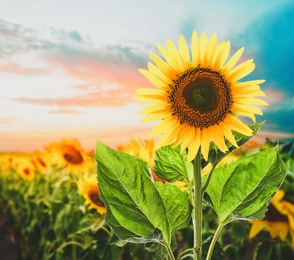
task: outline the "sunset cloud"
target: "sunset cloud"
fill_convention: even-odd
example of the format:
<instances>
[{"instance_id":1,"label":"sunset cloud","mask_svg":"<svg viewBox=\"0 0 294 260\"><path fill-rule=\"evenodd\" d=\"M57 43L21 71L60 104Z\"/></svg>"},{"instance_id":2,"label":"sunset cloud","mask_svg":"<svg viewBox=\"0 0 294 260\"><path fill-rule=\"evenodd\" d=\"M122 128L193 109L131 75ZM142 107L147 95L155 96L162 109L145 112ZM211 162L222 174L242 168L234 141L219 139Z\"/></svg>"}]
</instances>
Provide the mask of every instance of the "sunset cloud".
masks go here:
<instances>
[{"instance_id":1,"label":"sunset cloud","mask_svg":"<svg viewBox=\"0 0 294 260\"><path fill-rule=\"evenodd\" d=\"M263 116L257 116L257 122L266 121L258 135L262 139L268 136L274 138L292 138L294 126L294 76L292 63L294 59L294 34L291 34L294 20L294 5L292 0L255 1L249 0L245 2L227 0L220 2L213 0L202 2L190 0L186 2L156 1L135 3L131 1L114 4L110 1L102 2L91 0L87 3L77 1L69 7L67 2L59 1L41 1L40 3L13 0L1 2L0 17L0 125L0 150L19 150L39 148L50 141L59 141L55 138L78 138L86 149L94 149L97 140L99 139L114 148L121 143L126 143L131 136L145 138L152 127L140 122L141 116L139 112L143 105L134 99L135 90L139 88L152 87L150 82L138 72L138 67L146 70L150 51L160 55L155 44L165 45L167 38L177 44L179 35L183 34L190 46L192 31L196 29L199 34L204 32L210 36L216 31L219 41L231 40L231 54L244 45L245 51L240 61L253 58L256 65L255 69L248 79L266 79L261 88L266 94L265 100L270 104L265 108Z\"/></svg>"},{"instance_id":2,"label":"sunset cloud","mask_svg":"<svg viewBox=\"0 0 294 260\"><path fill-rule=\"evenodd\" d=\"M48 71L44 69L38 68L25 67L19 64L14 64L10 63L6 64L1 64L0 62L0 69L1 73L4 72L15 74L24 75L35 76L40 75L44 75L48 73Z\"/></svg>"}]
</instances>

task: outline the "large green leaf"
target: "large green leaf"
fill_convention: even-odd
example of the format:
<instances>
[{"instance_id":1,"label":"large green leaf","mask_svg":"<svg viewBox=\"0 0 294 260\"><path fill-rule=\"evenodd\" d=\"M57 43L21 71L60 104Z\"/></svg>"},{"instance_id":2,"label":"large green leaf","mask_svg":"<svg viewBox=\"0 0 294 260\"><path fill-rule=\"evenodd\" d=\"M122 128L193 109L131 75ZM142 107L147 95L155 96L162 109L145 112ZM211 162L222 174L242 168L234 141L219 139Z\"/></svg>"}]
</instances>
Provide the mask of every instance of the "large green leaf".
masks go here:
<instances>
[{"instance_id":1,"label":"large green leaf","mask_svg":"<svg viewBox=\"0 0 294 260\"><path fill-rule=\"evenodd\" d=\"M151 178L147 165L144 161L133 156L125 153L115 151L100 142L97 143L96 158L98 165L98 182L101 198L106 207L106 218L107 222L113 229L119 238L132 242L139 243L162 240L169 244L171 240L171 233L163 201Z\"/></svg>"},{"instance_id":2,"label":"large green leaf","mask_svg":"<svg viewBox=\"0 0 294 260\"><path fill-rule=\"evenodd\" d=\"M228 151L226 153L222 153L217 146L212 143L211 142L211 147L209 153L208 161L202 160L202 168L204 168L209 162L213 164L217 163L221 160L228 154L237 149L236 147L231 144L229 143L231 142L226 141L227 147L228 147ZM253 131L253 132L252 136L246 136L237 132L233 132L234 137L238 146L240 146L244 144L249 140L255 135L258 133L259 129L263 126L264 122L261 123L247 126Z\"/></svg>"},{"instance_id":3,"label":"large green leaf","mask_svg":"<svg viewBox=\"0 0 294 260\"><path fill-rule=\"evenodd\" d=\"M277 148L273 148L247 157L242 158L223 167L219 167L214 172L206 192L207 192L214 208L219 217L220 223L236 219L262 219L267 210L267 206L270 200L276 191L281 185L285 177L286 171L286 167L277 151Z\"/></svg>"},{"instance_id":4,"label":"large green leaf","mask_svg":"<svg viewBox=\"0 0 294 260\"><path fill-rule=\"evenodd\" d=\"M187 154L185 150L181 155L180 152L180 146L175 147L174 149L171 145L162 147L156 151L154 170L157 176L170 182L174 182L181 178L185 178L188 182L189 178L189 174L193 174L193 166L191 162L187 162Z\"/></svg>"},{"instance_id":5,"label":"large green leaf","mask_svg":"<svg viewBox=\"0 0 294 260\"><path fill-rule=\"evenodd\" d=\"M188 225L191 218L192 206L190 202L189 196L187 192L182 191L176 186L166 183L164 184L160 182L156 182L157 188L163 200L170 225L170 228L172 232L185 227Z\"/></svg>"}]
</instances>

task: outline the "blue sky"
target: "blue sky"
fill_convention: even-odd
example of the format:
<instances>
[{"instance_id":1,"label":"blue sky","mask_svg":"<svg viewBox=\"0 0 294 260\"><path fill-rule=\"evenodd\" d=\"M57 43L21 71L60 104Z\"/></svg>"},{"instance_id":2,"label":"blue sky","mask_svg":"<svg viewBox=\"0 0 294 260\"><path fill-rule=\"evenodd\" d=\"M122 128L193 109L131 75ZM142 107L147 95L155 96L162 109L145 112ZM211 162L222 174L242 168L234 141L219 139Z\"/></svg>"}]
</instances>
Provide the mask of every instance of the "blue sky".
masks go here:
<instances>
[{"instance_id":1,"label":"blue sky","mask_svg":"<svg viewBox=\"0 0 294 260\"><path fill-rule=\"evenodd\" d=\"M193 29L210 35L216 31L219 40L231 40L232 52L244 46L245 50L244 56L255 60L256 69L249 77L266 80L262 87L267 96L266 101L271 105L264 110L264 116L258 117L258 121L267 120L259 136L275 139L293 139L294 129L294 73L292 63L294 59L294 37L292 26L294 22L294 5L291 0L273 1L236 1L228 0L222 1L212 0L201 2L189 0L185 1L142 1L128 0L124 1L76 0L25 0L0 0L0 151L40 149L46 143L61 138L77 138L86 149L93 149L98 139L113 147L128 140L132 136L136 138L147 138L147 134L157 122L149 123L142 123L139 111L145 105L138 102L133 98L136 88L151 86L139 72L137 68L146 68L149 60L149 52L157 52L156 44L164 44L167 39L177 42L179 35L183 34L189 43Z\"/></svg>"}]
</instances>

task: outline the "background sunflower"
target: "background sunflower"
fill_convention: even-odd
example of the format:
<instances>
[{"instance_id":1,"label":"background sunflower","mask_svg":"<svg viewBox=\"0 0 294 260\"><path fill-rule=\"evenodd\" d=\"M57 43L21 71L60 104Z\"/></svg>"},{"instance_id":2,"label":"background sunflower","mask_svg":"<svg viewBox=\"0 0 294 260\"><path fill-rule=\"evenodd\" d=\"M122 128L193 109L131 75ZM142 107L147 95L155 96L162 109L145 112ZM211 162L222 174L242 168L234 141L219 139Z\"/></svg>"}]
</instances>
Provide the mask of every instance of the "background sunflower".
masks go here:
<instances>
[{"instance_id":1,"label":"background sunflower","mask_svg":"<svg viewBox=\"0 0 294 260\"><path fill-rule=\"evenodd\" d=\"M88 205L89 209L96 209L98 213L102 214L102 215L106 213L106 208L104 204L100 198L96 175L94 173L93 175L87 176L85 175L78 180L78 192L84 197L85 201L85 205Z\"/></svg>"}]
</instances>

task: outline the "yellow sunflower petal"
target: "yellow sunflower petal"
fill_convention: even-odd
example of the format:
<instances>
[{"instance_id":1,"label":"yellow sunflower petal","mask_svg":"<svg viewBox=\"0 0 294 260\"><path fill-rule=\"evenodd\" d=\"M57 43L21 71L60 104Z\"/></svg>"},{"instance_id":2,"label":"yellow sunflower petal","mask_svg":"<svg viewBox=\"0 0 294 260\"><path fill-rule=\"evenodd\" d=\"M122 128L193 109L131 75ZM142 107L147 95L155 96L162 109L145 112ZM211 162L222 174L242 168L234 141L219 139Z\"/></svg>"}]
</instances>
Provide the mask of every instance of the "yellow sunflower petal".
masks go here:
<instances>
[{"instance_id":1,"label":"yellow sunflower petal","mask_svg":"<svg viewBox=\"0 0 294 260\"><path fill-rule=\"evenodd\" d=\"M190 161L191 161L195 158L197 154L199 149L200 149L201 132L199 128L196 128L195 130L195 134L194 141L189 145L188 152L187 160Z\"/></svg>"},{"instance_id":2,"label":"yellow sunflower petal","mask_svg":"<svg viewBox=\"0 0 294 260\"><path fill-rule=\"evenodd\" d=\"M199 44L199 63L201 67L204 67L205 52L208 42L208 38L206 34L204 33L202 33L200 37Z\"/></svg>"},{"instance_id":3,"label":"yellow sunflower petal","mask_svg":"<svg viewBox=\"0 0 294 260\"><path fill-rule=\"evenodd\" d=\"M149 62L148 63L148 68L149 70L152 74L160 79L167 84L172 84L172 79L166 75L160 70L159 71L158 67L153 64Z\"/></svg>"},{"instance_id":4,"label":"yellow sunflower petal","mask_svg":"<svg viewBox=\"0 0 294 260\"><path fill-rule=\"evenodd\" d=\"M153 129L149 134L148 137L151 138L152 138L163 133L169 129L170 129L173 124L174 124L175 120L174 121L173 116L169 116L171 117L166 118L163 120L156 126Z\"/></svg>"},{"instance_id":5,"label":"yellow sunflower petal","mask_svg":"<svg viewBox=\"0 0 294 260\"><path fill-rule=\"evenodd\" d=\"M165 90L150 88L138 88L136 91L136 95L153 96L161 96L159 97L165 96L167 92Z\"/></svg>"},{"instance_id":6,"label":"yellow sunflower petal","mask_svg":"<svg viewBox=\"0 0 294 260\"><path fill-rule=\"evenodd\" d=\"M166 109L170 109L170 106L167 104L159 104L155 105L152 105L144 108L140 110L140 113L143 114L154 113L154 112Z\"/></svg>"},{"instance_id":7,"label":"yellow sunflower petal","mask_svg":"<svg viewBox=\"0 0 294 260\"><path fill-rule=\"evenodd\" d=\"M237 148L239 147L231 131L227 125L225 123L221 122L220 121L219 125L221 128L223 132L226 139L233 145Z\"/></svg>"},{"instance_id":8,"label":"yellow sunflower petal","mask_svg":"<svg viewBox=\"0 0 294 260\"><path fill-rule=\"evenodd\" d=\"M266 225L267 229L269 232L272 238L274 238L278 236L280 231L282 227L280 222L275 222L275 223L267 221Z\"/></svg>"},{"instance_id":9,"label":"yellow sunflower petal","mask_svg":"<svg viewBox=\"0 0 294 260\"><path fill-rule=\"evenodd\" d=\"M158 111L148 115L141 119L142 122L147 122L155 120L165 119L166 117L170 116L170 109L168 109L164 110Z\"/></svg>"},{"instance_id":10,"label":"yellow sunflower petal","mask_svg":"<svg viewBox=\"0 0 294 260\"><path fill-rule=\"evenodd\" d=\"M157 89L140 88L136 90L136 93L135 98L140 101L145 102L156 103L154 104L166 103L166 101L164 101L166 95L166 91L161 90Z\"/></svg>"},{"instance_id":11,"label":"yellow sunflower petal","mask_svg":"<svg viewBox=\"0 0 294 260\"><path fill-rule=\"evenodd\" d=\"M180 71L180 69L177 63L177 61L175 61L173 57L169 51L167 50L162 46L158 44L157 47L159 51L162 55L171 68L176 71Z\"/></svg>"},{"instance_id":12,"label":"yellow sunflower petal","mask_svg":"<svg viewBox=\"0 0 294 260\"><path fill-rule=\"evenodd\" d=\"M244 89L243 91L241 90L238 92L234 90L231 89L231 93L234 97L238 98L239 97L252 97L263 96L264 98L265 94L264 92L260 90L254 91L248 93L244 93Z\"/></svg>"},{"instance_id":13,"label":"yellow sunflower petal","mask_svg":"<svg viewBox=\"0 0 294 260\"><path fill-rule=\"evenodd\" d=\"M184 150L184 149L188 148L194 140L195 136L195 131L197 130L193 127L188 127L186 133L185 131L184 137L181 148L181 154Z\"/></svg>"},{"instance_id":14,"label":"yellow sunflower petal","mask_svg":"<svg viewBox=\"0 0 294 260\"><path fill-rule=\"evenodd\" d=\"M195 67L197 67L199 63L199 44L197 32L194 29L192 36L191 45L192 59L192 63L193 63Z\"/></svg>"},{"instance_id":15,"label":"yellow sunflower petal","mask_svg":"<svg viewBox=\"0 0 294 260\"><path fill-rule=\"evenodd\" d=\"M254 220L251 227L249 234L249 238L253 238L254 237L262 230L265 225L265 222L262 220Z\"/></svg>"},{"instance_id":16,"label":"yellow sunflower petal","mask_svg":"<svg viewBox=\"0 0 294 260\"><path fill-rule=\"evenodd\" d=\"M253 113L255 114L262 115L263 113L259 108L247 105L235 103L234 102L231 108L231 111L234 113L238 114L242 112L247 113Z\"/></svg>"},{"instance_id":17,"label":"yellow sunflower petal","mask_svg":"<svg viewBox=\"0 0 294 260\"><path fill-rule=\"evenodd\" d=\"M226 79L230 82L234 82L246 76L251 73L254 69L255 68L255 64L253 62L252 64L253 60L254 59L249 60L240 64L233 69L229 71L226 75Z\"/></svg>"},{"instance_id":18,"label":"yellow sunflower petal","mask_svg":"<svg viewBox=\"0 0 294 260\"><path fill-rule=\"evenodd\" d=\"M208 67L210 64L215 52L217 39L217 35L215 34L213 34L209 40L206 47L204 56L203 65L204 67Z\"/></svg>"},{"instance_id":19,"label":"yellow sunflower petal","mask_svg":"<svg viewBox=\"0 0 294 260\"><path fill-rule=\"evenodd\" d=\"M201 138L202 136L201 145L201 150L203 157L206 161L208 161L208 157L210 144L210 140L209 133L207 128L205 128L201 130Z\"/></svg>"},{"instance_id":20,"label":"yellow sunflower petal","mask_svg":"<svg viewBox=\"0 0 294 260\"><path fill-rule=\"evenodd\" d=\"M235 85L237 84L235 84L231 86L231 94L235 96L236 95L245 95L256 92L260 91L260 87L258 85L254 85L245 87L238 87L240 86L236 87Z\"/></svg>"},{"instance_id":21,"label":"yellow sunflower petal","mask_svg":"<svg viewBox=\"0 0 294 260\"><path fill-rule=\"evenodd\" d=\"M217 56L213 59L212 63L211 68L216 69L214 70L219 71L227 59L230 51L230 41L226 42L225 42L219 47L220 49Z\"/></svg>"},{"instance_id":22,"label":"yellow sunflower petal","mask_svg":"<svg viewBox=\"0 0 294 260\"><path fill-rule=\"evenodd\" d=\"M191 65L189 64L191 63L190 59L190 55L188 47L185 39L183 35L180 35L179 40L179 44L178 42L179 48L179 53L183 61L186 68L190 68Z\"/></svg>"},{"instance_id":23,"label":"yellow sunflower petal","mask_svg":"<svg viewBox=\"0 0 294 260\"><path fill-rule=\"evenodd\" d=\"M139 69L139 72L145 76L154 86L160 89L169 89L168 85L163 81L151 73L150 71L142 69Z\"/></svg>"},{"instance_id":24,"label":"yellow sunflower petal","mask_svg":"<svg viewBox=\"0 0 294 260\"><path fill-rule=\"evenodd\" d=\"M177 147L181 142L182 144L183 138L183 137L187 128L186 125L182 124L180 124L178 134L177 139L173 145L173 147ZM186 148L185 146L184 150Z\"/></svg>"},{"instance_id":25,"label":"yellow sunflower petal","mask_svg":"<svg viewBox=\"0 0 294 260\"><path fill-rule=\"evenodd\" d=\"M268 103L260 99L243 97L234 97L234 102L236 102L240 104L248 104L257 105L268 106Z\"/></svg>"},{"instance_id":26,"label":"yellow sunflower petal","mask_svg":"<svg viewBox=\"0 0 294 260\"><path fill-rule=\"evenodd\" d=\"M246 88L252 86L257 86L265 82L265 80L252 80L250 81L238 82L232 86L234 86L235 87L244 88L248 89Z\"/></svg>"},{"instance_id":27,"label":"yellow sunflower petal","mask_svg":"<svg viewBox=\"0 0 294 260\"><path fill-rule=\"evenodd\" d=\"M219 127L215 126L210 126L208 129L212 137L213 142L215 143L220 150L224 153L228 151L228 149L226 145L224 140L224 136Z\"/></svg>"},{"instance_id":28,"label":"yellow sunflower petal","mask_svg":"<svg viewBox=\"0 0 294 260\"><path fill-rule=\"evenodd\" d=\"M185 70L185 65L175 45L172 41L168 40L167 42L166 40L167 49L172 56L173 58L176 62L181 72Z\"/></svg>"},{"instance_id":29,"label":"yellow sunflower petal","mask_svg":"<svg viewBox=\"0 0 294 260\"><path fill-rule=\"evenodd\" d=\"M280 201L284 196L285 194L284 190L278 190L274 196L272 200L272 203L276 203Z\"/></svg>"},{"instance_id":30,"label":"yellow sunflower petal","mask_svg":"<svg viewBox=\"0 0 294 260\"><path fill-rule=\"evenodd\" d=\"M156 54L152 53L150 53L150 58L153 60L160 71L169 77L173 80L176 76L176 74L174 70L164 61L158 56Z\"/></svg>"},{"instance_id":31,"label":"yellow sunflower petal","mask_svg":"<svg viewBox=\"0 0 294 260\"><path fill-rule=\"evenodd\" d=\"M181 149L180 153L184 153L183 152L189 145L193 140L193 138L195 135L195 128L188 126L190 127L187 127L184 135L184 139L182 140Z\"/></svg>"},{"instance_id":32,"label":"yellow sunflower petal","mask_svg":"<svg viewBox=\"0 0 294 260\"><path fill-rule=\"evenodd\" d=\"M231 129L240 133L247 136L252 136L252 132L253 133L251 129L237 118L235 116L228 114L224 121L224 123L228 125Z\"/></svg>"},{"instance_id":33,"label":"yellow sunflower petal","mask_svg":"<svg viewBox=\"0 0 294 260\"><path fill-rule=\"evenodd\" d=\"M242 55L244 51L244 47L243 47L239 49L228 61L221 70L224 74L225 73L229 70L234 67Z\"/></svg>"},{"instance_id":34,"label":"yellow sunflower petal","mask_svg":"<svg viewBox=\"0 0 294 260\"><path fill-rule=\"evenodd\" d=\"M179 134L179 129L175 123L175 126L166 131L160 138L156 144L156 147L160 147L168 145L175 142L177 138L178 132Z\"/></svg>"},{"instance_id":35,"label":"yellow sunflower petal","mask_svg":"<svg viewBox=\"0 0 294 260\"><path fill-rule=\"evenodd\" d=\"M285 225L281 225L280 227L279 236L282 241L285 241L286 237L287 237L288 231L289 230L287 226Z\"/></svg>"},{"instance_id":36,"label":"yellow sunflower petal","mask_svg":"<svg viewBox=\"0 0 294 260\"><path fill-rule=\"evenodd\" d=\"M294 230L292 229L290 229L290 232L292 240L292 247L294 247Z\"/></svg>"}]
</instances>

